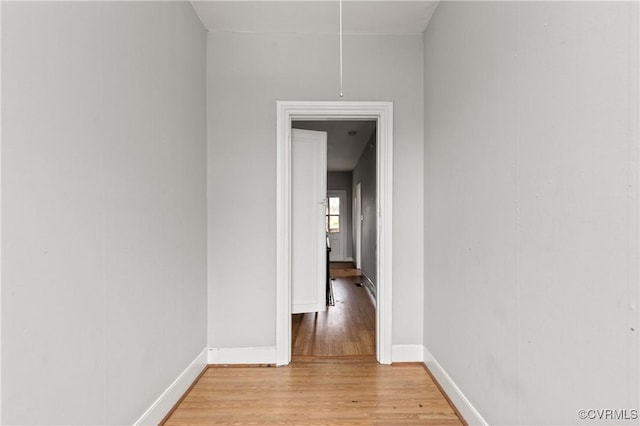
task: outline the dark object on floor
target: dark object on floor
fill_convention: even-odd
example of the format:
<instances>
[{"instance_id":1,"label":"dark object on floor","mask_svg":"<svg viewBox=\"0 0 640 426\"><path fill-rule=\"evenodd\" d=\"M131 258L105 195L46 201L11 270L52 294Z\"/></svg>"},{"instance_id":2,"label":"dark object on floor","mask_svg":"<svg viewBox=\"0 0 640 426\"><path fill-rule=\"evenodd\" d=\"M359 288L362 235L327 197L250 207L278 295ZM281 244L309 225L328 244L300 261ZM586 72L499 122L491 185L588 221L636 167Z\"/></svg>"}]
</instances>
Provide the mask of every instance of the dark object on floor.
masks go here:
<instances>
[{"instance_id":1,"label":"dark object on floor","mask_svg":"<svg viewBox=\"0 0 640 426\"><path fill-rule=\"evenodd\" d=\"M356 281L355 286L360 287L364 286L363 285L362 282L357 282Z\"/></svg>"}]
</instances>

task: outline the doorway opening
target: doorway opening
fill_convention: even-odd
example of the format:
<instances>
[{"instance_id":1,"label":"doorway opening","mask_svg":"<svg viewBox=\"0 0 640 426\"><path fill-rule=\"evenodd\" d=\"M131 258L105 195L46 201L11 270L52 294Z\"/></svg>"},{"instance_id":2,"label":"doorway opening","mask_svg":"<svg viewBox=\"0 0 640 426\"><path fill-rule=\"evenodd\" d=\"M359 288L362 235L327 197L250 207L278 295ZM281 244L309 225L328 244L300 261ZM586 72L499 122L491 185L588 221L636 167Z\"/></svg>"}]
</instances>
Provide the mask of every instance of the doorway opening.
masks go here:
<instances>
[{"instance_id":1,"label":"doorway opening","mask_svg":"<svg viewBox=\"0 0 640 426\"><path fill-rule=\"evenodd\" d=\"M323 227L326 244L326 268L322 271L326 286L326 305L315 311L300 309L300 295L314 293L307 288L312 280L304 279L300 282L299 274L294 274L292 285L292 354L293 358L309 356L317 357L340 356L376 357L376 329L375 284L377 243L376 236L376 140L376 121L371 119L360 120L318 121L292 121L292 129L323 133L319 142L326 140L326 164L322 186L327 188L324 196ZM295 161L303 161L297 151L303 141L299 138L304 134L294 130L292 138L293 154L292 180L294 188L298 188L297 181L309 182L308 176L317 165L308 163L301 168ZM306 199L313 189L308 187L303 195L294 190L292 211L294 226L294 270L298 267L296 263L298 242L295 232L300 232L296 215L300 214L296 196Z\"/></svg>"},{"instance_id":2,"label":"doorway opening","mask_svg":"<svg viewBox=\"0 0 640 426\"><path fill-rule=\"evenodd\" d=\"M391 364L392 248L392 218L393 106L391 102L290 102L278 101L277 106L277 228L276 255L277 260L276 317L276 365L288 365L291 360L291 330L292 227L291 223L292 201L292 122L300 121L375 121L377 131L374 144L376 170L375 183L376 204L374 209L376 235L375 270L376 286L375 341L377 362L384 364Z\"/></svg>"}]
</instances>

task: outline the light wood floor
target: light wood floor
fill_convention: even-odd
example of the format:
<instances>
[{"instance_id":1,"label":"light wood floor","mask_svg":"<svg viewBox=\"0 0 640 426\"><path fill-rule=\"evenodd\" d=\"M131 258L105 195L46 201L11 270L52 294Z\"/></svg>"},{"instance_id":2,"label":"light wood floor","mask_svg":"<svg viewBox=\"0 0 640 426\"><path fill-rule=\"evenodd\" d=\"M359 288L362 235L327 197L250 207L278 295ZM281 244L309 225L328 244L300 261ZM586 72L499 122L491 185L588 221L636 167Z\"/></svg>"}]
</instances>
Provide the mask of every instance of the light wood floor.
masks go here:
<instances>
[{"instance_id":1,"label":"light wood floor","mask_svg":"<svg viewBox=\"0 0 640 426\"><path fill-rule=\"evenodd\" d=\"M362 280L345 265L331 265L341 270L335 275L347 275L333 281L336 304L323 313L294 315L292 319L292 363L285 367L250 366L238 367L212 366L208 368L168 419L165 425L377 425L381 426L442 425L458 425L462 424L421 363L385 365L378 365L375 359L375 307L366 287L355 286Z\"/></svg>"},{"instance_id":2,"label":"light wood floor","mask_svg":"<svg viewBox=\"0 0 640 426\"><path fill-rule=\"evenodd\" d=\"M361 271L358 269L356 269L352 262L330 262L331 277L348 277L361 276Z\"/></svg>"},{"instance_id":3,"label":"light wood floor","mask_svg":"<svg viewBox=\"0 0 640 426\"><path fill-rule=\"evenodd\" d=\"M305 360L297 360L287 367L215 367L209 368L167 421L166 425L392 425L458 425L462 424L421 364L395 364L391 366L382 366L368 359L346 358L309 358Z\"/></svg>"},{"instance_id":4,"label":"light wood floor","mask_svg":"<svg viewBox=\"0 0 640 426\"><path fill-rule=\"evenodd\" d=\"M372 299L365 286L355 286L362 281L361 277L344 277L333 280L333 288L335 300L335 306L329 306L325 312L292 315L292 356L339 356L368 355L375 356L375 307Z\"/></svg>"}]
</instances>

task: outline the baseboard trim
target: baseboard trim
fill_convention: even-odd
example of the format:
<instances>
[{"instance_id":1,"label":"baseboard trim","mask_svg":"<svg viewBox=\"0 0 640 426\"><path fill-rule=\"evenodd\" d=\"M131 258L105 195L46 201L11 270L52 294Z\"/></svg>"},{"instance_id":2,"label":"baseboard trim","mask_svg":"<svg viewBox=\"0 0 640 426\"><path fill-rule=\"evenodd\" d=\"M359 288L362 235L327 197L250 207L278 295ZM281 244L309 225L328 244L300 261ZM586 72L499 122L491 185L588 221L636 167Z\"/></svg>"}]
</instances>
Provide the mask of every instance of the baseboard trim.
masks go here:
<instances>
[{"instance_id":1,"label":"baseboard trim","mask_svg":"<svg viewBox=\"0 0 640 426\"><path fill-rule=\"evenodd\" d=\"M392 362L423 362L423 346L419 345L392 345Z\"/></svg>"},{"instance_id":2,"label":"baseboard trim","mask_svg":"<svg viewBox=\"0 0 640 426\"><path fill-rule=\"evenodd\" d=\"M205 348L143 414L133 425L155 425L160 424L176 405L207 367L207 364L276 364L276 349L272 347L260 347L256 348ZM467 398L426 347L418 345L392 345L392 362L423 362L426 368L430 372L459 414L470 425L488 426L487 422Z\"/></svg>"},{"instance_id":3,"label":"baseboard trim","mask_svg":"<svg viewBox=\"0 0 640 426\"><path fill-rule=\"evenodd\" d=\"M207 356L208 348L205 348L190 364L142 415L133 425L157 425L161 423L166 416L207 367Z\"/></svg>"},{"instance_id":4,"label":"baseboard trim","mask_svg":"<svg viewBox=\"0 0 640 426\"><path fill-rule=\"evenodd\" d=\"M344 258L336 259L335 258L331 260L330 259L330 263L339 263L350 262L355 264L355 262L353 258L349 257L342 257Z\"/></svg>"},{"instance_id":5,"label":"baseboard trim","mask_svg":"<svg viewBox=\"0 0 640 426\"><path fill-rule=\"evenodd\" d=\"M248 348L209 348L208 355L208 364L276 364L276 347L250 347Z\"/></svg>"},{"instance_id":6,"label":"baseboard trim","mask_svg":"<svg viewBox=\"0 0 640 426\"><path fill-rule=\"evenodd\" d=\"M365 274L361 271L361 275L364 279L363 281L367 289L375 300L377 299L377 289L375 285L371 279Z\"/></svg>"},{"instance_id":7,"label":"baseboard trim","mask_svg":"<svg viewBox=\"0 0 640 426\"><path fill-rule=\"evenodd\" d=\"M454 407L469 425L473 425L488 426L488 424L478 411L471 403L426 347L423 347L423 361L428 370L434 377Z\"/></svg>"}]
</instances>

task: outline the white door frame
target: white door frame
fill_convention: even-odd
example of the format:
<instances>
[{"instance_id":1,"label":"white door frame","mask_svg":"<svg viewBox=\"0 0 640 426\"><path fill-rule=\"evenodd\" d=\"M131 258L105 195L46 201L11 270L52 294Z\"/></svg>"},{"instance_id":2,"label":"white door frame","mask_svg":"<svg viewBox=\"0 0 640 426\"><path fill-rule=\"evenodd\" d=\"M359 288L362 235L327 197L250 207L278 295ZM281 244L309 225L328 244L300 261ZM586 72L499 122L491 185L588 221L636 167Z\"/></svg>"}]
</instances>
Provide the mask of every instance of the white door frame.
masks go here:
<instances>
[{"instance_id":1,"label":"white door frame","mask_svg":"<svg viewBox=\"0 0 640 426\"><path fill-rule=\"evenodd\" d=\"M347 253L347 235L344 229L346 223L345 219L347 215L346 212L347 208L346 204L347 200L347 190L327 190L327 200L333 196L338 195L340 199L340 233L339 237L342 251L342 258L337 262L346 262L348 258Z\"/></svg>"},{"instance_id":2,"label":"white door frame","mask_svg":"<svg viewBox=\"0 0 640 426\"><path fill-rule=\"evenodd\" d=\"M295 120L368 120L372 119L377 121L377 167L376 171L377 193L377 266L376 341L376 358L380 364L391 364L392 340L392 227L393 149L393 102L353 102L277 101L277 182L276 205L277 209L276 262L276 364L279 366L291 363L291 123Z\"/></svg>"}]
</instances>

